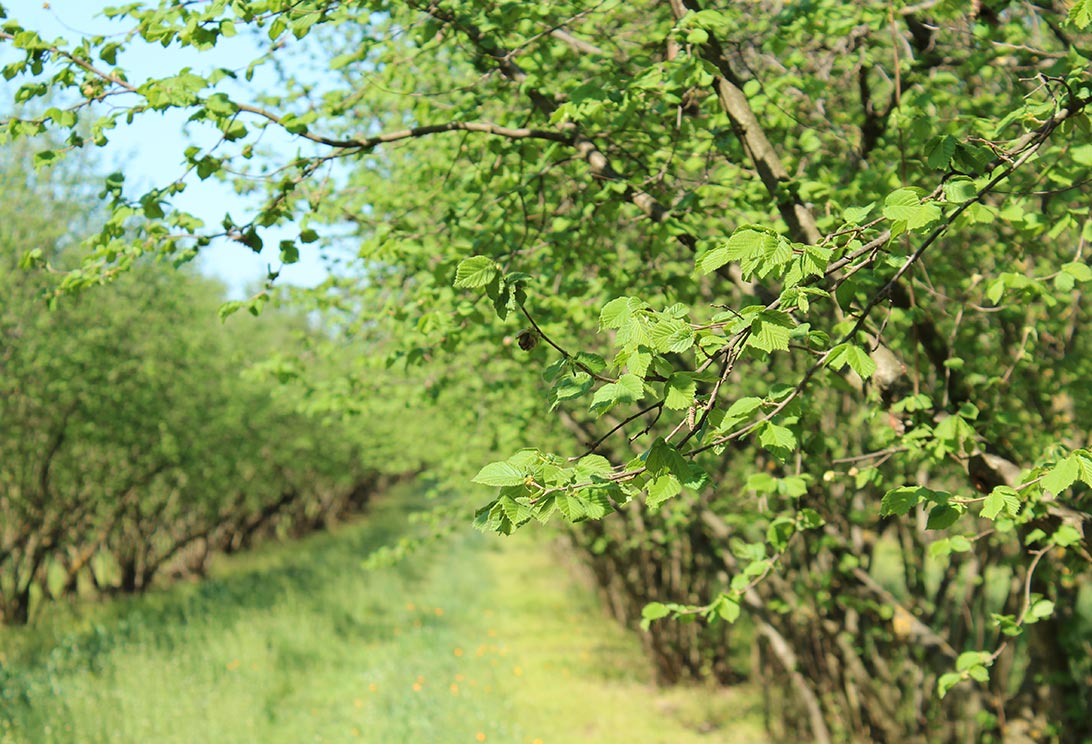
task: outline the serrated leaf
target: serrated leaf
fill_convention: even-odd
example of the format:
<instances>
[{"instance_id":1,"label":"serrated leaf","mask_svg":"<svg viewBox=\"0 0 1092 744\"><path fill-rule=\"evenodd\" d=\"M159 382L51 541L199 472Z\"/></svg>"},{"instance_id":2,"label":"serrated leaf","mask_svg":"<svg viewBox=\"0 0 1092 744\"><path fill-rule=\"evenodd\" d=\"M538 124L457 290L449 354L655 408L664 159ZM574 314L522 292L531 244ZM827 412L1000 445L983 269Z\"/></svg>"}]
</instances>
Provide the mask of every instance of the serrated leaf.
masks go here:
<instances>
[{"instance_id":1,"label":"serrated leaf","mask_svg":"<svg viewBox=\"0 0 1092 744\"><path fill-rule=\"evenodd\" d=\"M668 472L649 481L646 487L646 505L651 509L657 509L665 502L681 493L682 486L678 478Z\"/></svg>"},{"instance_id":2,"label":"serrated leaf","mask_svg":"<svg viewBox=\"0 0 1092 744\"><path fill-rule=\"evenodd\" d=\"M578 462L575 469L577 477L583 480L598 475L603 476L609 474L612 469L610 463L605 457L594 454L583 456Z\"/></svg>"},{"instance_id":3,"label":"serrated leaf","mask_svg":"<svg viewBox=\"0 0 1092 744\"><path fill-rule=\"evenodd\" d=\"M607 303L603 308L600 314L600 328L620 328L644 303L637 298L629 297L619 297Z\"/></svg>"},{"instance_id":4,"label":"serrated leaf","mask_svg":"<svg viewBox=\"0 0 1092 744\"><path fill-rule=\"evenodd\" d=\"M896 515L904 515L926 498L929 492L920 486L904 486L887 491L882 500L880 512L881 516Z\"/></svg>"},{"instance_id":5,"label":"serrated leaf","mask_svg":"<svg viewBox=\"0 0 1092 744\"><path fill-rule=\"evenodd\" d=\"M931 140L925 150L927 165L931 168L939 170L947 169L949 163L955 152L957 142L955 138L950 135L942 135Z\"/></svg>"},{"instance_id":6,"label":"serrated leaf","mask_svg":"<svg viewBox=\"0 0 1092 744\"><path fill-rule=\"evenodd\" d=\"M1057 463L1043 478L1041 484L1043 489L1057 495L1074 483L1080 475L1080 466L1075 456L1071 455Z\"/></svg>"},{"instance_id":7,"label":"serrated leaf","mask_svg":"<svg viewBox=\"0 0 1092 744\"><path fill-rule=\"evenodd\" d=\"M1077 0L1070 8L1067 16L1067 20L1078 28L1083 30L1092 23L1092 0Z\"/></svg>"},{"instance_id":8,"label":"serrated leaf","mask_svg":"<svg viewBox=\"0 0 1092 744\"><path fill-rule=\"evenodd\" d=\"M529 506L518 502L510 496L502 496L498 501L498 503L504 511L509 520L515 525L520 525L530 520L532 516L532 511Z\"/></svg>"},{"instance_id":9,"label":"serrated leaf","mask_svg":"<svg viewBox=\"0 0 1092 744\"><path fill-rule=\"evenodd\" d=\"M654 348L661 353L669 351L673 340L678 340L692 333L687 325L681 321L669 318L662 318L653 324L651 328L651 337Z\"/></svg>"},{"instance_id":10,"label":"serrated leaf","mask_svg":"<svg viewBox=\"0 0 1092 744\"><path fill-rule=\"evenodd\" d=\"M737 399L727 410L721 423L717 429L723 431L729 428L733 428L738 424L750 418L752 413L759 409L763 402L761 398L750 396Z\"/></svg>"},{"instance_id":11,"label":"serrated leaf","mask_svg":"<svg viewBox=\"0 0 1092 744\"><path fill-rule=\"evenodd\" d=\"M644 396L644 384L641 378L632 374L625 374L618 378L617 384L623 388L634 401L639 400Z\"/></svg>"},{"instance_id":12,"label":"serrated leaf","mask_svg":"<svg viewBox=\"0 0 1092 744\"><path fill-rule=\"evenodd\" d=\"M620 403L633 403L643 398L643 381L634 374L628 373L623 375L615 383L607 383L597 390L592 400L591 409L601 413Z\"/></svg>"},{"instance_id":13,"label":"serrated leaf","mask_svg":"<svg viewBox=\"0 0 1092 744\"><path fill-rule=\"evenodd\" d=\"M1016 516L1019 511L1021 502L1018 492L1007 486L996 486L986 498L982 508L981 515L985 518L993 520L1003 511L1012 516Z\"/></svg>"},{"instance_id":14,"label":"serrated leaf","mask_svg":"<svg viewBox=\"0 0 1092 744\"><path fill-rule=\"evenodd\" d=\"M876 369L876 364L865 350L855 344L847 342L836 347L831 351L828 363L835 370L841 369L847 365L863 379L869 379Z\"/></svg>"},{"instance_id":15,"label":"serrated leaf","mask_svg":"<svg viewBox=\"0 0 1092 744\"><path fill-rule=\"evenodd\" d=\"M794 433L786 427L771 422L767 422L761 429L759 440L763 447L783 461L797 448L797 440Z\"/></svg>"},{"instance_id":16,"label":"serrated leaf","mask_svg":"<svg viewBox=\"0 0 1092 744\"><path fill-rule=\"evenodd\" d=\"M685 351L693 345L694 334L691 328L687 323L674 319L660 321L653 326L651 335L655 347L662 352L671 352L680 353Z\"/></svg>"},{"instance_id":17,"label":"serrated leaf","mask_svg":"<svg viewBox=\"0 0 1092 744\"><path fill-rule=\"evenodd\" d=\"M568 521L576 523L583 520L586 516L584 506L580 499L570 494L559 494L556 498L556 502L557 508Z\"/></svg>"},{"instance_id":18,"label":"serrated leaf","mask_svg":"<svg viewBox=\"0 0 1092 744\"><path fill-rule=\"evenodd\" d=\"M454 286L458 288L477 288L487 286L497 275L497 267L492 260L484 256L475 256L462 260L457 266Z\"/></svg>"},{"instance_id":19,"label":"serrated leaf","mask_svg":"<svg viewBox=\"0 0 1092 744\"><path fill-rule=\"evenodd\" d=\"M709 274L725 265L731 260L729 256L729 250L726 243L720 243L697 259L696 266L697 270L704 274Z\"/></svg>"},{"instance_id":20,"label":"serrated leaf","mask_svg":"<svg viewBox=\"0 0 1092 744\"><path fill-rule=\"evenodd\" d=\"M698 464L691 462L689 465L689 474L688 478L684 479L682 484L684 488L696 492L708 485L711 479L708 473Z\"/></svg>"},{"instance_id":21,"label":"serrated leaf","mask_svg":"<svg viewBox=\"0 0 1092 744\"><path fill-rule=\"evenodd\" d=\"M653 443L645 460L645 466L651 476L657 476L667 473L674 475L680 481L690 478L689 463L675 447L659 437Z\"/></svg>"},{"instance_id":22,"label":"serrated leaf","mask_svg":"<svg viewBox=\"0 0 1092 744\"><path fill-rule=\"evenodd\" d=\"M904 222L907 229L912 230L926 225L940 217L941 213L939 208L934 204L923 204L915 191L907 188L894 191L885 199L883 213L886 218L898 222Z\"/></svg>"},{"instance_id":23,"label":"serrated leaf","mask_svg":"<svg viewBox=\"0 0 1092 744\"><path fill-rule=\"evenodd\" d=\"M605 490L601 488L595 488L583 491L582 505L584 508L586 517L590 519L597 520L602 518L613 511L613 506Z\"/></svg>"},{"instance_id":24,"label":"serrated leaf","mask_svg":"<svg viewBox=\"0 0 1092 744\"><path fill-rule=\"evenodd\" d=\"M522 472L508 462L501 461L488 464L481 469L471 481L484 485L498 487L523 485L526 477Z\"/></svg>"},{"instance_id":25,"label":"serrated leaf","mask_svg":"<svg viewBox=\"0 0 1092 744\"><path fill-rule=\"evenodd\" d=\"M746 345L771 353L777 350L787 350L791 331L795 325L788 314L780 311L768 310L761 310L756 316L752 323L750 336Z\"/></svg>"},{"instance_id":26,"label":"serrated leaf","mask_svg":"<svg viewBox=\"0 0 1092 744\"><path fill-rule=\"evenodd\" d=\"M696 391L696 383L690 373L680 372L672 375L665 384L665 407L674 410L684 410L690 408L693 404Z\"/></svg>"}]
</instances>

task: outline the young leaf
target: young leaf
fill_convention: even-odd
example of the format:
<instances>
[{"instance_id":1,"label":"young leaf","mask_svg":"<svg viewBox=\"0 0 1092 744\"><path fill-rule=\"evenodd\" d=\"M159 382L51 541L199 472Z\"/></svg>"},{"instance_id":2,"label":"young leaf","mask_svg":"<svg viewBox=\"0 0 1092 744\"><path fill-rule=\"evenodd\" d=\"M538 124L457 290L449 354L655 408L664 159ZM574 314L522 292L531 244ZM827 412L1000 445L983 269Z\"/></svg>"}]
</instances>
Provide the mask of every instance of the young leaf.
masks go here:
<instances>
[{"instance_id":1,"label":"young leaf","mask_svg":"<svg viewBox=\"0 0 1092 744\"><path fill-rule=\"evenodd\" d=\"M832 350L828 361L829 366L837 371L847 365L863 379L869 379L877 367L876 363L864 349L852 343L847 342L839 345Z\"/></svg>"},{"instance_id":2,"label":"young leaf","mask_svg":"<svg viewBox=\"0 0 1092 744\"><path fill-rule=\"evenodd\" d=\"M495 263L487 257L481 256L474 256L463 260L457 266L454 286L458 288L477 288L487 286L497 275L498 271Z\"/></svg>"},{"instance_id":3,"label":"young leaf","mask_svg":"<svg viewBox=\"0 0 1092 744\"><path fill-rule=\"evenodd\" d=\"M882 500L880 512L881 516L896 515L905 515L915 506L927 497L929 493L928 489L916 486L904 486L887 491Z\"/></svg>"},{"instance_id":4,"label":"young leaf","mask_svg":"<svg viewBox=\"0 0 1092 744\"><path fill-rule=\"evenodd\" d=\"M488 464L482 468L472 480L476 483L484 485L498 487L522 485L525 481L526 476L508 462L501 461Z\"/></svg>"},{"instance_id":5,"label":"young leaf","mask_svg":"<svg viewBox=\"0 0 1092 744\"><path fill-rule=\"evenodd\" d=\"M653 621L667 617L670 613L670 609L664 604L657 602L652 602L645 605L642 611L642 619L641 624L643 629L647 630L650 625Z\"/></svg>"},{"instance_id":6,"label":"young leaf","mask_svg":"<svg viewBox=\"0 0 1092 744\"><path fill-rule=\"evenodd\" d=\"M883 215L892 221L905 223L907 229L912 230L922 227L939 218L941 214L940 209L933 203L923 204L914 189L904 188L891 193L884 201Z\"/></svg>"},{"instance_id":7,"label":"young leaf","mask_svg":"<svg viewBox=\"0 0 1092 744\"><path fill-rule=\"evenodd\" d=\"M756 315L752 323L750 336L746 345L771 353L776 350L787 350L791 330L795 325L788 314L780 311L770 310L763 310Z\"/></svg>"},{"instance_id":8,"label":"young leaf","mask_svg":"<svg viewBox=\"0 0 1092 744\"><path fill-rule=\"evenodd\" d=\"M647 494L646 504L649 508L654 510L658 508L665 502L681 493L682 487L678 478L670 473L666 473L649 481L646 487Z\"/></svg>"},{"instance_id":9,"label":"young leaf","mask_svg":"<svg viewBox=\"0 0 1092 744\"><path fill-rule=\"evenodd\" d=\"M1056 464L1053 468L1046 473L1041 482L1042 488L1052 494L1057 495L1074 483L1080 475L1080 467L1076 455L1070 455Z\"/></svg>"},{"instance_id":10,"label":"young leaf","mask_svg":"<svg viewBox=\"0 0 1092 744\"><path fill-rule=\"evenodd\" d=\"M782 461L786 460L797 447L797 441L793 432L786 427L775 424L767 421L762 428L759 437L760 443L769 451Z\"/></svg>"},{"instance_id":11,"label":"young leaf","mask_svg":"<svg viewBox=\"0 0 1092 744\"><path fill-rule=\"evenodd\" d=\"M696 389L696 384L691 374L684 372L677 372L670 377L665 384L665 404L667 408L674 410L683 410L693 406Z\"/></svg>"}]
</instances>

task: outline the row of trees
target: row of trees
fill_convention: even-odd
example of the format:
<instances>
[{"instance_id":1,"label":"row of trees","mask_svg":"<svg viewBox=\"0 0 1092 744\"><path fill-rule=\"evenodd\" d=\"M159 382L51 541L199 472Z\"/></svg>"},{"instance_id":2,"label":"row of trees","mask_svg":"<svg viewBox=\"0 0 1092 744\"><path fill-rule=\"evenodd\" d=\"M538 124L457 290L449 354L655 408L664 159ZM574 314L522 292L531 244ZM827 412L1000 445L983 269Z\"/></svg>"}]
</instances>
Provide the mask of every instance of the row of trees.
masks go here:
<instances>
[{"instance_id":1,"label":"row of trees","mask_svg":"<svg viewBox=\"0 0 1092 744\"><path fill-rule=\"evenodd\" d=\"M589 561L617 615L648 628L648 645L666 681L692 676L729 680L732 623L746 611L757 628L752 672L769 689L780 737L814 741L1083 741L1092 736L1091 483L1087 318L1090 156L1089 2L987 2L588 2L222 0L113 10L130 34L64 45L10 22L0 35L25 55L6 69L29 99L49 90L67 105L5 125L8 138L60 131L72 148L103 143L127 117L177 107L222 136L214 146L180 153L200 177L222 176L266 198L250 219L203 231L168 202L187 183L177 179L144 194L107 190L112 217L62 284L76 290L129 267L140 254L175 254L183 230L197 250L221 238L259 248L266 226L298 220L299 240L281 251L284 261L350 226L359 238L359 271L299 298L336 321L339 377L297 379L330 407L392 420L390 453L421 457L435 473L489 487L474 521L482 529L504 533L537 521L570 524L573 548ZM276 91L248 89L249 73L209 68L146 81L124 66L127 47L150 42L213 49L241 31L257 34L282 78ZM297 136L295 156L261 151L267 128ZM344 358L344 339L369 352Z\"/></svg>"},{"instance_id":2,"label":"row of trees","mask_svg":"<svg viewBox=\"0 0 1092 744\"><path fill-rule=\"evenodd\" d=\"M9 156L0 175L5 200L0 207L0 469L0 621L17 624L28 621L33 597L107 591L141 591L161 574L203 573L210 555L239 549L266 535L303 533L361 508L371 492L375 475L366 468L357 427L305 416L272 376L260 370L240 374L256 360L318 334L299 313L279 312L263 324L219 323L215 314L223 299L223 287L209 280L144 264L102 291L60 299L51 312L45 300L52 283L49 277L19 270L16 264L27 250L61 267L73 260L73 236L85 232L93 217L81 203L89 187L87 177L54 172L47 178L32 176L27 160Z\"/></svg>"}]
</instances>

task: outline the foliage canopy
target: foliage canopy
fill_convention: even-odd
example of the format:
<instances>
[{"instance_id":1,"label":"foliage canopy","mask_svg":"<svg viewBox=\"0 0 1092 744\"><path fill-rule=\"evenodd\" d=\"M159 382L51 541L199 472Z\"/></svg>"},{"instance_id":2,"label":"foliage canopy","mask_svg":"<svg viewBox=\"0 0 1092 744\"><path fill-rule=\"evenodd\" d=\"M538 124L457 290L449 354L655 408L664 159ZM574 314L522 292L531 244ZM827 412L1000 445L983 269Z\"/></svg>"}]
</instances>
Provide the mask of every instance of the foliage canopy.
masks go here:
<instances>
[{"instance_id":1,"label":"foliage canopy","mask_svg":"<svg viewBox=\"0 0 1092 744\"><path fill-rule=\"evenodd\" d=\"M8 19L0 37L23 54L3 70L26 102L50 93L50 109L3 123L8 141L52 133L67 143L36 155L45 167L71 149L104 144L130 118L175 108L220 134L212 147L180 146L183 171L146 193L132 193L118 173L104 183L109 217L59 289L77 289L112 277L150 254L183 262L217 239L260 250L268 226L296 223L299 238L277 246L283 263L353 230L360 267L301 298L334 319L341 335L328 353L355 359L343 378L299 380L329 406L431 421L433 433L398 440L441 473L470 475L487 490L474 523L503 534L535 521L573 523L573 545L586 554L619 615L642 618L663 676L731 676L725 652L730 625L746 610L760 633L758 673L789 691L782 724L814 741L1009 738L1079 741L1092 735L1087 577L1092 563L1089 349L1086 337L1090 182L1090 3L930 2L582 2L215 0L106 11L129 29L124 36L52 42ZM264 199L253 214L208 227L170 202L194 178L226 178ZM142 42L210 50L208 67L148 80L124 66L126 49ZM215 49L240 32L260 34L269 51L245 71L217 68ZM247 87L256 65L270 65L282 76L277 91ZM295 136L295 153L262 151L266 129ZM260 310L265 292L240 305Z\"/></svg>"}]
</instances>

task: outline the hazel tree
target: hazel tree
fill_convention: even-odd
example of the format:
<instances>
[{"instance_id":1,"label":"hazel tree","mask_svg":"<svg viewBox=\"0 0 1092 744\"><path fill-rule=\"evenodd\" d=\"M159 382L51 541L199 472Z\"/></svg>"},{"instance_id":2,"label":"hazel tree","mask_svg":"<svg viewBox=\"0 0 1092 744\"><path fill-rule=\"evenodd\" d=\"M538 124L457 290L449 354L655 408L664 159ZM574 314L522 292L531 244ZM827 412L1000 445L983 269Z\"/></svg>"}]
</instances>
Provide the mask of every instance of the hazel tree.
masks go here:
<instances>
[{"instance_id":1,"label":"hazel tree","mask_svg":"<svg viewBox=\"0 0 1092 744\"><path fill-rule=\"evenodd\" d=\"M103 184L109 217L56 291L88 288L151 258L185 262L216 242L260 252L274 227L293 225L297 236L274 247L283 264L328 245L352 243L355 264L300 299L338 319L340 354L356 349L343 380L307 381L330 405L379 410L397 400L405 420L431 416L438 434L400 442L461 488L478 483L477 527L505 534L532 523L569 523L572 546L589 561L616 615L642 624L662 678L731 677L732 624L745 614L756 628L754 677L785 694L776 707L782 732L814 741L1021 740L1081 741L1092 734L1087 708L1092 667L1090 506L1086 317L1091 166L1089 2L980 2L578 2L218 0L107 9L121 35L50 41L7 17L0 38L19 57L3 69L28 112L3 121L4 141L59 135L66 145L39 151L42 168L74 149L103 146L135 118L181 109L213 144L179 144L179 172L139 194L117 173ZM252 213L208 225L173 204L197 180L224 178L256 201ZM145 43L201 49L208 64L153 78L125 66L128 50ZM254 35L265 51L241 70L217 66L217 53L237 35ZM223 310L262 308L273 288ZM275 87L255 84L263 67L278 77Z\"/></svg>"}]
</instances>

